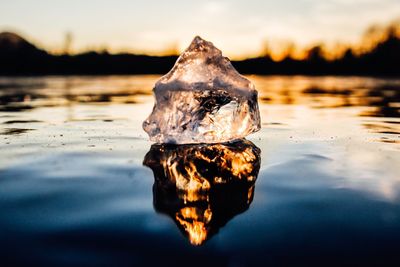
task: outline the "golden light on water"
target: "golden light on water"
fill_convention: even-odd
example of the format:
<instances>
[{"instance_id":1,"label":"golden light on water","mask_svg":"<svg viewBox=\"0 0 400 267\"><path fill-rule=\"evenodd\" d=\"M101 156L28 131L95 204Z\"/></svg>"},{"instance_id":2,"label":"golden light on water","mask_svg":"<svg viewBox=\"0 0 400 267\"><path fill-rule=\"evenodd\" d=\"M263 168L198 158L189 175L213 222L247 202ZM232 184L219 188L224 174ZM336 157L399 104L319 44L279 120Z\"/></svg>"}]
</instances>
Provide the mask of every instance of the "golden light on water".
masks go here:
<instances>
[{"instance_id":1,"label":"golden light on water","mask_svg":"<svg viewBox=\"0 0 400 267\"><path fill-rule=\"evenodd\" d=\"M207 240L233 217L247 209L252 201L254 193L254 186L260 166L260 149L248 141L242 140L234 143L204 145L206 144L173 146L163 145L154 145L145 157L144 164L148 166L153 170L155 178L154 189L154 206L159 212L166 213L176 222L178 226L187 236L192 245L201 245Z\"/></svg>"}]
</instances>

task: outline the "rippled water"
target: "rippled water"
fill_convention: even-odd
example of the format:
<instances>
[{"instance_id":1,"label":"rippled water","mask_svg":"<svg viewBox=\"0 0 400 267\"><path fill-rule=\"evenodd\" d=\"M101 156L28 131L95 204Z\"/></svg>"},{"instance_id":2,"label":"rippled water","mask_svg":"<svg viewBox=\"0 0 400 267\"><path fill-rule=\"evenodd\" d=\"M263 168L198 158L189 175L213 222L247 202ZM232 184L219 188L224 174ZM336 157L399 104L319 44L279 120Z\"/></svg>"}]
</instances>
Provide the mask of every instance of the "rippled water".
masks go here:
<instances>
[{"instance_id":1,"label":"rippled water","mask_svg":"<svg viewBox=\"0 0 400 267\"><path fill-rule=\"evenodd\" d=\"M151 110L153 102L151 89L158 76L101 76L86 77L0 78L0 266L15 265L89 266L196 265L238 266L259 265L399 265L398 251L400 234L400 80L352 77L248 76L258 88L263 130L238 143L207 146L152 146L141 128L141 123ZM188 176L207 180L202 191L177 189L175 182Z\"/></svg>"}]
</instances>

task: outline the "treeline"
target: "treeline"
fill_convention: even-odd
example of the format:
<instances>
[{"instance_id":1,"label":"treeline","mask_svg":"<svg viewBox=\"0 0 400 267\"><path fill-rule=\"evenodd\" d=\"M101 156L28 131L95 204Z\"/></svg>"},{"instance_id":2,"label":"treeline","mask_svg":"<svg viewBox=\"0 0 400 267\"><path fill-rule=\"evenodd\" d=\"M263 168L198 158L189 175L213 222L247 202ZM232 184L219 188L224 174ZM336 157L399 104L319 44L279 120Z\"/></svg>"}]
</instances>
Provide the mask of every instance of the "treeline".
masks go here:
<instances>
[{"instance_id":1,"label":"treeline","mask_svg":"<svg viewBox=\"0 0 400 267\"><path fill-rule=\"evenodd\" d=\"M371 40L364 40L372 43L371 48L365 51L359 52L357 48L348 47L341 56L334 59L327 59L324 55L324 50L323 45L315 46L308 50L306 57L300 60L293 59L290 54L280 61L273 61L270 55L234 62L235 67L243 73L262 74L295 74L318 75L326 75L330 74L339 75L366 75L389 76L400 76L400 69L399 65L400 61L400 27L394 24L389 26L381 32L381 38L375 43Z\"/></svg>"},{"instance_id":2,"label":"treeline","mask_svg":"<svg viewBox=\"0 0 400 267\"><path fill-rule=\"evenodd\" d=\"M53 55L37 47L14 33L6 32L0 34L0 75L71 75L134 74L162 74L168 72L176 61L177 56L167 56L159 57L143 55L125 54L115 54L91 52L75 55ZM285 74L290 75L294 74L317 75L351 75L400 76L400 26L393 24L385 29L381 38L373 43L369 49L361 52L354 48L348 47L341 56L334 59L327 59L324 55L324 46L315 46L311 48L303 59L295 59L289 54L282 60L275 62L269 54L258 57L237 61L233 61L233 65L242 73L249 74Z\"/></svg>"}]
</instances>

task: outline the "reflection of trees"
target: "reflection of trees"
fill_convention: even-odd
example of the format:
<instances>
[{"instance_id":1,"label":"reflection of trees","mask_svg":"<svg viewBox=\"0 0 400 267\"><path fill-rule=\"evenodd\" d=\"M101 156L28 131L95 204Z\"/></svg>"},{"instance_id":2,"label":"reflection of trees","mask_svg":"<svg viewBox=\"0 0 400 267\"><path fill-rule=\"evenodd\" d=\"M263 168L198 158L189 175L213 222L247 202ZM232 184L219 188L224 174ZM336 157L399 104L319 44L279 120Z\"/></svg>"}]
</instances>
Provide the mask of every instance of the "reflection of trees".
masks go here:
<instances>
[{"instance_id":1,"label":"reflection of trees","mask_svg":"<svg viewBox=\"0 0 400 267\"><path fill-rule=\"evenodd\" d=\"M153 170L155 180L153 188L154 207L157 212L168 214L176 223L181 231L187 236L193 245L201 245L236 215L248 209L254 194L254 188L260 165L260 149L246 139L235 142L222 144L172 145L153 145L144 159L144 164Z\"/></svg>"},{"instance_id":2,"label":"reflection of trees","mask_svg":"<svg viewBox=\"0 0 400 267\"><path fill-rule=\"evenodd\" d=\"M351 87L344 88L338 87L331 88L318 85L312 85L304 89L302 93L310 97L313 97L317 99L323 96L325 100L329 98L328 104L324 105L324 103L319 103L320 107L326 107L330 108L333 107L356 106L364 106L373 107L374 109L362 114L362 115L378 117L400 117L400 108L398 104L400 101L400 84L391 82L389 80L382 84L378 84L370 85L366 88L358 87L351 88Z\"/></svg>"},{"instance_id":3,"label":"reflection of trees","mask_svg":"<svg viewBox=\"0 0 400 267\"><path fill-rule=\"evenodd\" d=\"M376 109L365 115L371 116L388 117L400 117L400 108L398 104L400 101L400 85L395 86L387 85L379 86L372 88L368 91L367 99L369 99L369 106L376 107Z\"/></svg>"}]
</instances>

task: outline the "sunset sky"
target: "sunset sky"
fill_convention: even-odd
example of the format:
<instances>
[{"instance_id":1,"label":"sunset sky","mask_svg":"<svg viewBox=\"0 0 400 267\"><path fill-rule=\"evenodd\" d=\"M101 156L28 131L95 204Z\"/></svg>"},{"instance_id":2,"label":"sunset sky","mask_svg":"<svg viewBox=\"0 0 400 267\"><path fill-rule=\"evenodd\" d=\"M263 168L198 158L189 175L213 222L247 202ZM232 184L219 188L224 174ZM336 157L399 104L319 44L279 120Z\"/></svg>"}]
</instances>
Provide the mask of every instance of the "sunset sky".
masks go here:
<instances>
[{"instance_id":1,"label":"sunset sky","mask_svg":"<svg viewBox=\"0 0 400 267\"><path fill-rule=\"evenodd\" d=\"M123 51L139 53L162 54L176 48L180 51L186 47L196 34L214 42L227 56L236 58L259 54L267 41L272 47L290 40L303 47L317 42L334 43L338 42L347 43L358 42L366 27L374 23L386 23L400 17L400 0L281 0L277 1L261 0L204 1L156 0L135 1L131 0L39 0L10 0L0 2L0 30L14 31L45 48L56 52L62 49L66 32L72 32L72 52L78 52L90 49L101 49L106 48L111 52L119 52Z\"/></svg>"}]
</instances>

